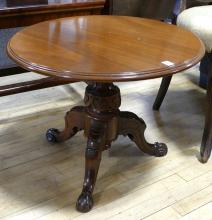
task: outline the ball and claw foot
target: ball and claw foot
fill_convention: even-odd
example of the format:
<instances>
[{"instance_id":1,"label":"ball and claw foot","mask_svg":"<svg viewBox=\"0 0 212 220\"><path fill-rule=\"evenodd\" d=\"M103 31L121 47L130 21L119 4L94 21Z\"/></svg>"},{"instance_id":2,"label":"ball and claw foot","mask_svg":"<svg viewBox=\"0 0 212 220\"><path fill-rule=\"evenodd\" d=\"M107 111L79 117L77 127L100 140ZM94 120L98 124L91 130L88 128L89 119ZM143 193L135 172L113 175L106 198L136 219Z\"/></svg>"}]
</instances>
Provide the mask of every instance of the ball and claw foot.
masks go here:
<instances>
[{"instance_id":1,"label":"ball and claw foot","mask_svg":"<svg viewBox=\"0 0 212 220\"><path fill-rule=\"evenodd\" d=\"M86 213L87 212L91 210L93 206L93 201L92 194L88 192L82 192L79 197L76 204L76 209L80 212Z\"/></svg>"},{"instance_id":2,"label":"ball and claw foot","mask_svg":"<svg viewBox=\"0 0 212 220\"><path fill-rule=\"evenodd\" d=\"M51 128L47 130L46 135L47 141L53 143L57 142L57 137L59 133L59 130L58 130L54 128Z\"/></svg>"},{"instance_id":3,"label":"ball and claw foot","mask_svg":"<svg viewBox=\"0 0 212 220\"><path fill-rule=\"evenodd\" d=\"M153 155L157 157L162 157L166 155L168 151L167 145L163 143L155 142L156 143L149 145L148 143L148 145L151 149L150 153L151 151L153 153L151 153L148 154ZM126 135L133 141L134 141L134 136L130 134ZM152 150L153 148L153 151Z\"/></svg>"},{"instance_id":4,"label":"ball and claw foot","mask_svg":"<svg viewBox=\"0 0 212 220\"><path fill-rule=\"evenodd\" d=\"M156 142L154 145L155 151L155 156L157 157L161 157L166 155L168 151L168 149L166 145L167 144L161 143Z\"/></svg>"}]
</instances>

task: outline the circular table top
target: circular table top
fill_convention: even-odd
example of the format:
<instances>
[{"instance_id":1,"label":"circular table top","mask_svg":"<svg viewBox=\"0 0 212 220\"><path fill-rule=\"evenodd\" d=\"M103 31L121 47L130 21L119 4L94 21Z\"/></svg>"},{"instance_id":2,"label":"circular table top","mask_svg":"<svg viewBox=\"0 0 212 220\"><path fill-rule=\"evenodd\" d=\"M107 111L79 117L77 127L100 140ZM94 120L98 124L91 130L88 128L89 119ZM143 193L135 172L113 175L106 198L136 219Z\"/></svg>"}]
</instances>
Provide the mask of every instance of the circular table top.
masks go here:
<instances>
[{"instance_id":1,"label":"circular table top","mask_svg":"<svg viewBox=\"0 0 212 220\"><path fill-rule=\"evenodd\" d=\"M13 60L26 69L46 75L62 77L82 81L100 81L105 82L138 80L154 78L172 74L183 70L189 68L199 62L205 52L202 42L193 34L181 28L158 21L133 17L119 16L101 16L95 16L73 17L54 20L40 23L26 28L13 36L9 42L7 47L8 53Z\"/></svg>"}]
</instances>

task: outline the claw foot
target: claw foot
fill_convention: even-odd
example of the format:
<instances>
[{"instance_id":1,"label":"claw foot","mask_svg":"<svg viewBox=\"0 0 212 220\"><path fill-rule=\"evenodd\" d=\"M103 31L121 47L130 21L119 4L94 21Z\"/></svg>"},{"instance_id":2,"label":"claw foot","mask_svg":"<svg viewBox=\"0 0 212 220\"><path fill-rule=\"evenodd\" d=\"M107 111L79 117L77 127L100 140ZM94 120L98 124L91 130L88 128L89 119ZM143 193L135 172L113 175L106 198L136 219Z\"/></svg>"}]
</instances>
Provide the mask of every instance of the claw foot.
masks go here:
<instances>
[{"instance_id":1,"label":"claw foot","mask_svg":"<svg viewBox=\"0 0 212 220\"><path fill-rule=\"evenodd\" d=\"M166 155L168 151L168 149L166 145L167 144L161 143L156 142L154 145L155 151L155 156L157 157L161 157Z\"/></svg>"},{"instance_id":2,"label":"claw foot","mask_svg":"<svg viewBox=\"0 0 212 220\"><path fill-rule=\"evenodd\" d=\"M78 199L76 204L76 208L79 212L83 212L84 213L90 211L93 206L93 199L91 193L87 192L82 192Z\"/></svg>"},{"instance_id":3,"label":"claw foot","mask_svg":"<svg viewBox=\"0 0 212 220\"><path fill-rule=\"evenodd\" d=\"M59 133L59 131L58 130L54 128L51 128L47 130L46 135L47 141L53 143L57 142L57 137Z\"/></svg>"}]
</instances>

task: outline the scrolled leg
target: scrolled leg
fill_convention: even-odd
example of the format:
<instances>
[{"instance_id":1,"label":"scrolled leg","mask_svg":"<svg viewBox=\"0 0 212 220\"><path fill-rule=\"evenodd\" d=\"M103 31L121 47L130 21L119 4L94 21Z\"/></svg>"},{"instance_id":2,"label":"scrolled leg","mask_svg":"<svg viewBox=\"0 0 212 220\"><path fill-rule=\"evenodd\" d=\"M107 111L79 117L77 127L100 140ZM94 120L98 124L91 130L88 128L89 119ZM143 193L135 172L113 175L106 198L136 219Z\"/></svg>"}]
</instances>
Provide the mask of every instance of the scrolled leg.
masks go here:
<instances>
[{"instance_id":1,"label":"scrolled leg","mask_svg":"<svg viewBox=\"0 0 212 220\"><path fill-rule=\"evenodd\" d=\"M84 129L85 117L85 107L75 107L66 113L65 120L65 128L64 130L60 132L58 129L52 128L48 129L48 130L46 133L46 137L49 142L60 142L65 141L72 137L73 136L79 131Z\"/></svg>"},{"instance_id":2,"label":"scrolled leg","mask_svg":"<svg viewBox=\"0 0 212 220\"><path fill-rule=\"evenodd\" d=\"M93 204L93 200L92 195L96 181L97 176L101 159L102 150L105 148L105 130L104 125L103 123L98 121L94 121L94 123L91 127L89 132L86 151L85 156L86 160L85 167L85 174L82 193L80 195L76 204L76 207L78 211L83 212L87 212L92 209Z\"/></svg>"},{"instance_id":3,"label":"scrolled leg","mask_svg":"<svg viewBox=\"0 0 212 220\"><path fill-rule=\"evenodd\" d=\"M136 116L134 113L128 112L121 112L119 118L119 134L123 135L127 135L134 142L135 142L138 147L145 153L156 156L157 157L165 156L166 155L168 150L166 145L165 144L156 142L155 144L149 144L145 139L144 134L146 127L146 125L144 121Z\"/></svg>"}]
</instances>

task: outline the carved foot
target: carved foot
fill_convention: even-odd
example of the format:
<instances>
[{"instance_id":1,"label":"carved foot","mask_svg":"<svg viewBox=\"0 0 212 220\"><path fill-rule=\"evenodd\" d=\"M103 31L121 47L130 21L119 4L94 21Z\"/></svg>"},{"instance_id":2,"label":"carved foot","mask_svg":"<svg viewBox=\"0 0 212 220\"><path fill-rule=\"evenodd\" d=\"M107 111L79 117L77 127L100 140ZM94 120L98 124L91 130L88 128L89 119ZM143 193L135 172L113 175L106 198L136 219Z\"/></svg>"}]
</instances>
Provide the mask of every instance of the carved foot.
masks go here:
<instances>
[{"instance_id":1,"label":"carved foot","mask_svg":"<svg viewBox=\"0 0 212 220\"><path fill-rule=\"evenodd\" d=\"M120 112L119 119L119 134L123 135L127 135L134 142L135 142L138 147L145 153L156 156L157 157L165 156L166 155L168 151L167 147L164 143L160 143L156 142L155 144L149 144L145 139L144 134L146 127L146 125L144 121L136 116L134 113L128 112Z\"/></svg>"},{"instance_id":2,"label":"carved foot","mask_svg":"<svg viewBox=\"0 0 212 220\"><path fill-rule=\"evenodd\" d=\"M93 201L92 194L89 192L82 192L79 197L76 204L76 208L79 212L83 212L83 213L87 212L91 210L93 206Z\"/></svg>"},{"instance_id":3,"label":"carved foot","mask_svg":"<svg viewBox=\"0 0 212 220\"><path fill-rule=\"evenodd\" d=\"M58 138L57 138L59 134L60 133L58 129L52 128L51 128L47 130L46 135L47 141L53 143L57 142Z\"/></svg>"},{"instance_id":4,"label":"carved foot","mask_svg":"<svg viewBox=\"0 0 212 220\"><path fill-rule=\"evenodd\" d=\"M167 144L161 143L156 142L153 146L153 151L155 152L155 156L157 157L161 157L166 155L168 151L168 149L166 145Z\"/></svg>"},{"instance_id":5,"label":"carved foot","mask_svg":"<svg viewBox=\"0 0 212 220\"><path fill-rule=\"evenodd\" d=\"M82 193L81 194L78 199L76 206L77 210L81 212L87 212L92 208L93 204L93 200L92 195L96 181L97 176L101 159L102 150L105 148L106 141L105 140L105 127L104 122L101 122L97 120L92 120L90 129L89 129L87 145L85 156L86 161L85 168L85 174Z\"/></svg>"},{"instance_id":6,"label":"carved foot","mask_svg":"<svg viewBox=\"0 0 212 220\"><path fill-rule=\"evenodd\" d=\"M47 134L46 132L46 137L48 141L53 143L56 142L60 142L65 141L72 137L73 136L79 131L84 129L85 119L85 107L79 107L81 106L73 108L71 111L70 111L66 113L65 120L65 128L64 130L60 132L58 129L52 128L48 129Z\"/></svg>"}]
</instances>

